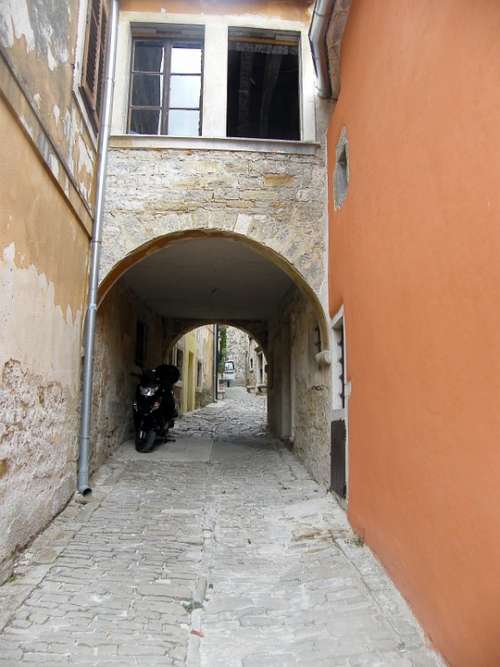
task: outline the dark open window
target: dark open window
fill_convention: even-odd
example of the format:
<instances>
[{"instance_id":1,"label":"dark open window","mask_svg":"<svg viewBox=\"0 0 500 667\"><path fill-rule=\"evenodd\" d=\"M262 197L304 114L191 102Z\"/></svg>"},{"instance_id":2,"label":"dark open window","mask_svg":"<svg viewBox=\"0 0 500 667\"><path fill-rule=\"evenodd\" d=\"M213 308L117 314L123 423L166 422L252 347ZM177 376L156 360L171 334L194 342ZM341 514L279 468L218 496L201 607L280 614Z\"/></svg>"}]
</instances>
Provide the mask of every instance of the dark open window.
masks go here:
<instances>
[{"instance_id":1,"label":"dark open window","mask_svg":"<svg viewBox=\"0 0 500 667\"><path fill-rule=\"evenodd\" d=\"M295 33L229 28L227 132L227 136L240 137L300 140L299 84L299 35Z\"/></svg>"},{"instance_id":2,"label":"dark open window","mask_svg":"<svg viewBox=\"0 0 500 667\"><path fill-rule=\"evenodd\" d=\"M137 37L133 39L133 46L130 81L130 98L128 122L128 132L137 134L187 136L196 136L201 134L203 43L202 39L194 39L187 37L182 34L167 34L156 39Z\"/></svg>"},{"instance_id":3,"label":"dark open window","mask_svg":"<svg viewBox=\"0 0 500 667\"><path fill-rule=\"evenodd\" d=\"M108 19L108 0L90 0L87 21L86 43L81 88L89 114L95 129L98 127L103 83L106 43Z\"/></svg>"}]
</instances>

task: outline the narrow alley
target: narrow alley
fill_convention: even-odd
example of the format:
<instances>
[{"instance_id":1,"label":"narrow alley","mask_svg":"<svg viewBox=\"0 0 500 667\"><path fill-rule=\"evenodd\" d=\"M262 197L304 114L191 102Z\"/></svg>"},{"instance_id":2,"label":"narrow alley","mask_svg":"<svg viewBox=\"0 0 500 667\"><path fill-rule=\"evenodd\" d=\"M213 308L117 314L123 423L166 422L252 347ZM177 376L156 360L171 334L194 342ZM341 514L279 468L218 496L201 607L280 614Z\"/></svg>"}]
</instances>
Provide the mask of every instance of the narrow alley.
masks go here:
<instances>
[{"instance_id":1,"label":"narrow alley","mask_svg":"<svg viewBox=\"0 0 500 667\"><path fill-rule=\"evenodd\" d=\"M177 442L162 445L149 456L135 452L132 442L124 444L95 476L93 500L87 504L71 503L23 554L10 581L0 589L0 665L32 664L52 667L57 664L226 667L336 666L387 665L428 667L440 664L423 638L405 603L371 554L350 531L343 510L309 475L293 454L265 435L265 397L248 395L243 388L228 389L225 400L189 414L176 426Z\"/></svg>"}]
</instances>

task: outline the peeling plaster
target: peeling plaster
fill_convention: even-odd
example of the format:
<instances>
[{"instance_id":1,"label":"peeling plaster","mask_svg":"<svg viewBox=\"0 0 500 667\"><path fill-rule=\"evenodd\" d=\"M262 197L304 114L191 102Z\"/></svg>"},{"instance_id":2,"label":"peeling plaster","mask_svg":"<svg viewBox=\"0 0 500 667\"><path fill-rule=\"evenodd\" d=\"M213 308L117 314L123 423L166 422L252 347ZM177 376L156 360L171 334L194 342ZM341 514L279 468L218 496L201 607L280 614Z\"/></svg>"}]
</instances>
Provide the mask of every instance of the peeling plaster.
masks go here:
<instances>
[{"instance_id":1,"label":"peeling plaster","mask_svg":"<svg viewBox=\"0 0 500 667\"><path fill-rule=\"evenodd\" d=\"M23 115L19 115L19 122L20 120L21 124L26 131L33 140L35 140L35 136L34 131L31 125Z\"/></svg>"},{"instance_id":2,"label":"peeling plaster","mask_svg":"<svg viewBox=\"0 0 500 667\"><path fill-rule=\"evenodd\" d=\"M8 48L13 46L15 39L20 39L24 38L26 42L26 50L29 52L35 49L35 36L31 24L27 0L0 0L0 38L2 45Z\"/></svg>"},{"instance_id":3,"label":"peeling plaster","mask_svg":"<svg viewBox=\"0 0 500 667\"><path fill-rule=\"evenodd\" d=\"M15 264L16 254L15 244L12 243L4 249L0 265L0 366L12 358L16 358L33 373L67 387L75 396L78 390L78 370L82 314L80 309L75 314L69 306L65 312L55 301L55 288L43 273L39 273L34 265L21 269ZM39 334L46 331L46 335Z\"/></svg>"},{"instance_id":4,"label":"peeling plaster","mask_svg":"<svg viewBox=\"0 0 500 667\"><path fill-rule=\"evenodd\" d=\"M27 52L36 51L38 55L46 57L50 69L54 70L57 66L65 64L69 61L68 42L70 14L60 3L48 3L42 0L0 0L0 39L3 45L9 48L13 46L15 40L25 39Z\"/></svg>"},{"instance_id":5,"label":"peeling plaster","mask_svg":"<svg viewBox=\"0 0 500 667\"><path fill-rule=\"evenodd\" d=\"M64 505L73 492L76 462L76 436L78 425L78 404L81 322L81 310L74 314L69 306L64 310L55 304L55 286L32 264L24 269L16 265L16 246L14 242L4 247L0 259L0 415L0 458L4 463L5 473L0 480L0 583L9 576L13 555L41 530Z\"/></svg>"},{"instance_id":6,"label":"peeling plaster","mask_svg":"<svg viewBox=\"0 0 500 667\"><path fill-rule=\"evenodd\" d=\"M52 154L49 154L48 159L49 168L56 179L58 179L60 170L59 167L59 162L56 157Z\"/></svg>"},{"instance_id":7,"label":"peeling plaster","mask_svg":"<svg viewBox=\"0 0 500 667\"><path fill-rule=\"evenodd\" d=\"M89 175L92 175L93 173L94 162L88 148L86 144L79 134L77 143L78 153L78 161L77 165L79 171L83 169L87 171Z\"/></svg>"},{"instance_id":8,"label":"peeling plaster","mask_svg":"<svg viewBox=\"0 0 500 667\"><path fill-rule=\"evenodd\" d=\"M94 160L87 145L82 138L80 120L79 114L76 108L72 106L71 111L68 108L65 113L63 121L64 133L67 143L67 159L72 171L78 178L80 188L84 196L89 200L90 199L94 170ZM87 178L82 177L82 172L86 173Z\"/></svg>"},{"instance_id":9,"label":"peeling plaster","mask_svg":"<svg viewBox=\"0 0 500 667\"><path fill-rule=\"evenodd\" d=\"M0 42L6 49L7 58L14 68L7 76L18 84L9 86L9 103L52 173L58 180L61 188L71 200L79 215L86 218L92 206L92 197L95 147L83 124L82 111L71 95L74 73L70 64L74 56L77 24L74 15L80 0L64 2L41 0L0 0ZM67 176L87 206L85 213L67 181ZM61 159L58 167L54 166L56 156L51 144L59 148ZM27 108L26 101L32 106L34 113ZM70 118L64 123L65 114Z\"/></svg>"},{"instance_id":10,"label":"peeling plaster","mask_svg":"<svg viewBox=\"0 0 500 667\"><path fill-rule=\"evenodd\" d=\"M76 440L72 432L77 428L77 403L59 383L49 381L32 373L16 359L10 359L0 367L0 407L3 419L0 425L0 457L4 465L5 472L0 481L0 501L2 509L0 516L0 583L9 576L12 565L12 556L40 531L65 504L73 492L76 454Z\"/></svg>"}]
</instances>

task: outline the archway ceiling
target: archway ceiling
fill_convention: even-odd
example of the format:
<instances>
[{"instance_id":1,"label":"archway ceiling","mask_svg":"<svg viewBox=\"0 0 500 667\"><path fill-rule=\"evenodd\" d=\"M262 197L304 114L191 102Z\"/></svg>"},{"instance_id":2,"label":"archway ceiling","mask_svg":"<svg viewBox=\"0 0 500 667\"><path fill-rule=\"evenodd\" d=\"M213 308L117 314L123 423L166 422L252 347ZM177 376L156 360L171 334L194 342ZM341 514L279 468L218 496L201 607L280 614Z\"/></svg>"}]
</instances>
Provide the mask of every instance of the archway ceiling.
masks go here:
<instances>
[{"instance_id":1,"label":"archway ceiling","mask_svg":"<svg viewBox=\"0 0 500 667\"><path fill-rule=\"evenodd\" d=\"M290 277L273 263L247 246L234 240L219 238L181 240L147 257L131 268L122 278L123 282L155 311L163 316L177 318L225 320L236 319L247 320L268 319L275 314L285 294L294 284Z\"/></svg>"}]
</instances>

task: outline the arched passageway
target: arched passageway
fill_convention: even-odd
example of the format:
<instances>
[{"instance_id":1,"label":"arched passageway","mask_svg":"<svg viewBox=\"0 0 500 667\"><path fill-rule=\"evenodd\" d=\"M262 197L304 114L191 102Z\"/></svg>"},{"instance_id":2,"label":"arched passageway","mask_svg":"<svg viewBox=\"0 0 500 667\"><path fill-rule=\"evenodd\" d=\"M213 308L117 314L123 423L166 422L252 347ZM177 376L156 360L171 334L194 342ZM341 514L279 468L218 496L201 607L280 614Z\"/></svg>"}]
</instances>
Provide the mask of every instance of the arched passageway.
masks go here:
<instances>
[{"instance_id":1,"label":"arched passageway","mask_svg":"<svg viewBox=\"0 0 500 667\"><path fill-rule=\"evenodd\" d=\"M158 238L128 255L111 270L101 284L97 334L94 397L95 420L94 459L96 464L125 439L129 425L130 402L134 382L130 374L136 364L152 367L166 360L169 352L182 335L201 325L226 324L245 330L259 343L267 356L268 412L269 427L273 435L294 446L317 479L323 480L329 469L328 417L330 398L328 359L328 328L322 307L314 291L297 271L282 256L241 235L217 231L191 231Z\"/></svg>"}]
</instances>

